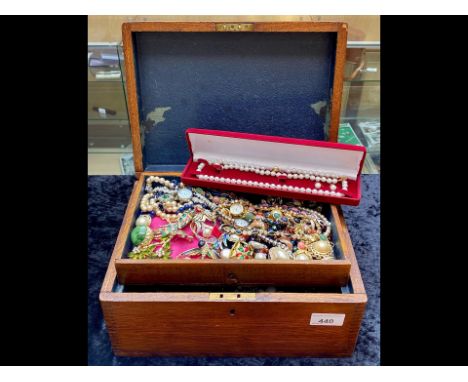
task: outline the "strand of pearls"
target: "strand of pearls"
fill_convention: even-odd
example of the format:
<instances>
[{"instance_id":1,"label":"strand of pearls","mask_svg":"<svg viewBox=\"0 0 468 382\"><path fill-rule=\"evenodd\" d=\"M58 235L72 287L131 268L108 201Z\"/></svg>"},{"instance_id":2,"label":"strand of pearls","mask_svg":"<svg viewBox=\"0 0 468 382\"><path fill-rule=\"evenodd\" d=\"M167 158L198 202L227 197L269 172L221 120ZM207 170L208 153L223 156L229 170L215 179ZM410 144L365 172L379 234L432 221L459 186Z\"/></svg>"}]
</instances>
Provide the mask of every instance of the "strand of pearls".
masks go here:
<instances>
[{"instance_id":1,"label":"strand of pearls","mask_svg":"<svg viewBox=\"0 0 468 382\"><path fill-rule=\"evenodd\" d=\"M181 212L177 213L167 213L161 210L158 205L155 205L153 208L157 216L171 223L173 223L177 221L182 215L182 213Z\"/></svg>"},{"instance_id":2,"label":"strand of pearls","mask_svg":"<svg viewBox=\"0 0 468 382\"><path fill-rule=\"evenodd\" d=\"M168 212L174 212L172 213L167 213L163 211L159 208L159 201L152 195L156 192L172 193L172 194L176 192L178 187L170 181L160 177L154 176L149 176L146 180L146 187L145 189L148 193L143 196L140 203L140 208L142 212L147 212L154 211L158 217L165 220L169 222L175 222L178 218L182 216L182 212L174 213L182 206L174 201L169 203L171 204L168 207ZM152 187L154 182L158 183L162 185L162 187Z\"/></svg>"},{"instance_id":3,"label":"strand of pearls","mask_svg":"<svg viewBox=\"0 0 468 382\"><path fill-rule=\"evenodd\" d=\"M195 196L196 197L192 197L192 199L193 201L206 204L211 210L215 210L218 207L217 204L211 201L203 195L194 190L192 190L192 191Z\"/></svg>"},{"instance_id":4,"label":"strand of pearls","mask_svg":"<svg viewBox=\"0 0 468 382\"><path fill-rule=\"evenodd\" d=\"M167 213L163 211L159 208L159 204L152 194L145 194L142 198L140 204L140 208L142 212L147 212L154 211L157 216L165 220L169 220L174 221L178 219L183 214L180 212L176 214L174 213ZM174 205L169 212L175 212L178 210L178 206Z\"/></svg>"},{"instance_id":5,"label":"strand of pearls","mask_svg":"<svg viewBox=\"0 0 468 382\"><path fill-rule=\"evenodd\" d=\"M221 166L222 169L233 169L245 172L251 172L262 175L277 177L286 177L289 179L309 179L313 181L324 182L331 184L337 184L339 179L346 178L343 175L314 170L306 170L291 168L292 169L286 168L282 169L278 167L273 167L257 166L243 163L219 161L221 162L213 162L209 165Z\"/></svg>"},{"instance_id":6,"label":"strand of pearls","mask_svg":"<svg viewBox=\"0 0 468 382\"><path fill-rule=\"evenodd\" d=\"M175 190L176 189L176 185L170 181L156 176L149 176L146 180L146 190L147 190L151 189L152 190L147 192L153 192L152 183L156 182L161 184L167 188L171 190Z\"/></svg>"},{"instance_id":7,"label":"strand of pearls","mask_svg":"<svg viewBox=\"0 0 468 382\"><path fill-rule=\"evenodd\" d=\"M344 193L339 192L332 190L326 190L315 188L305 187L291 186L271 183L237 179L199 174L197 177L202 180L217 182L228 184L237 185L248 186L257 188L261 188L284 191L304 193L309 194L330 196L341 197L345 197Z\"/></svg>"},{"instance_id":8,"label":"strand of pearls","mask_svg":"<svg viewBox=\"0 0 468 382\"><path fill-rule=\"evenodd\" d=\"M162 186L160 187L156 187L152 188L152 187L147 185L145 189L146 192L155 194L153 193L159 192L169 194L173 194L177 192L175 189L170 189L166 187Z\"/></svg>"},{"instance_id":9,"label":"strand of pearls","mask_svg":"<svg viewBox=\"0 0 468 382\"><path fill-rule=\"evenodd\" d=\"M342 179L342 189L345 191L349 190L348 189L348 182L345 178L343 181Z\"/></svg>"},{"instance_id":10,"label":"strand of pearls","mask_svg":"<svg viewBox=\"0 0 468 382\"><path fill-rule=\"evenodd\" d=\"M153 210L152 205L153 204L149 202L151 198L154 202L154 199L151 194L144 194L140 202L140 208L142 212L148 212Z\"/></svg>"},{"instance_id":11,"label":"strand of pearls","mask_svg":"<svg viewBox=\"0 0 468 382\"><path fill-rule=\"evenodd\" d=\"M199 172L201 172L205 166L205 163L203 162L201 162L197 167L196 171Z\"/></svg>"}]
</instances>

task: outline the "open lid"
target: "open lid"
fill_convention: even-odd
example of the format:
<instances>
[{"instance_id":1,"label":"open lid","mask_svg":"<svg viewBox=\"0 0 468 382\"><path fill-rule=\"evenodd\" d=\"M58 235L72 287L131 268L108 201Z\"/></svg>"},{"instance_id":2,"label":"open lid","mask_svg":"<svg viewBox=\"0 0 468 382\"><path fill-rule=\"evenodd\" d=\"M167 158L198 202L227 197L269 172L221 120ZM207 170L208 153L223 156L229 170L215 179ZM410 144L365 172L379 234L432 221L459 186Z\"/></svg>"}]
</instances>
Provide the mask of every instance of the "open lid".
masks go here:
<instances>
[{"instance_id":1,"label":"open lid","mask_svg":"<svg viewBox=\"0 0 468 382\"><path fill-rule=\"evenodd\" d=\"M337 140L345 57L347 26L342 23L315 23L309 22L277 23L132 23L122 24L127 82L127 93L136 172L147 171L182 171L190 155L185 138L185 130L189 127L318 140Z\"/></svg>"}]
</instances>

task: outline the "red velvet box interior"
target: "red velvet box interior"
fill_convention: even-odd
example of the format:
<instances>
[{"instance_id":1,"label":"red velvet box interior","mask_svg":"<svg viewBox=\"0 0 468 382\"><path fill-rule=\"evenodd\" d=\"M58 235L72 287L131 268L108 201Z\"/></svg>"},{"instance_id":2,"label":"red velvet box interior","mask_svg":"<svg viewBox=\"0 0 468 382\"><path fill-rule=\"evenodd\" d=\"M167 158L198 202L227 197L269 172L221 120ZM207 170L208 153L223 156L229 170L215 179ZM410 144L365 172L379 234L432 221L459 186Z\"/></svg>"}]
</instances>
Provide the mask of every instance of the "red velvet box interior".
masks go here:
<instances>
[{"instance_id":1,"label":"red velvet box interior","mask_svg":"<svg viewBox=\"0 0 468 382\"><path fill-rule=\"evenodd\" d=\"M191 156L182 174L181 179L187 185L215 188L240 192L262 194L337 204L358 205L361 197L360 186L360 176L365 156L365 147L338 143L281 137L203 129L187 129L186 134ZM320 171L326 173L341 174L347 178L348 188L345 192L341 188L341 182L337 183L337 191L341 192L344 196L325 195L272 188L267 188L250 185L235 184L200 178L207 176L220 177L256 182L262 182L271 184L314 189L315 181L308 179L281 179L277 177L232 169L220 169L205 162L211 163L221 161L243 163L253 166L260 166L286 168L295 168L307 171ZM202 171L197 171L198 165L202 162L206 163ZM329 185L324 183L323 189L328 190Z\"/></svg>"}]
</instances>

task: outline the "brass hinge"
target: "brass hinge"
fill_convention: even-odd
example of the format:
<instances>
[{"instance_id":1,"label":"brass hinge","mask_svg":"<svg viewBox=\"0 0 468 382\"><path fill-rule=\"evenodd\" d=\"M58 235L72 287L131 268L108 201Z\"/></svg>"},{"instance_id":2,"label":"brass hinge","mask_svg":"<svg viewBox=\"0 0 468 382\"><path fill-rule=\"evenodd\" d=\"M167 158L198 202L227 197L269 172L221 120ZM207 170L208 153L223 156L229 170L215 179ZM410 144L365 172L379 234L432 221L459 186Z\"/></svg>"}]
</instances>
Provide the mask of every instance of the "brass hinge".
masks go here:
<instances>
[{"instance_id":1,"label":"brass hinge","mask_svg":"<svg viewBox=\"0 0 468 382\"><path fill-rule=\"evenodd\" d=\"M216 31L221 32L244 32L253 31L254 28L254 24L250 23L217 23L216 26Z\"/></svg>"},{"instance_id":2,"label":"brass hinge","mask_svg":"<svg viewBox=\"0 0 468 382\"><path fill-rule=\"evenodd\" d=\"M256 293L226 293L222 292L220 293L210 293L209 296L209 300L230 300L228 301L237 300L255 300Z\"/></svg>"}]
</instances>

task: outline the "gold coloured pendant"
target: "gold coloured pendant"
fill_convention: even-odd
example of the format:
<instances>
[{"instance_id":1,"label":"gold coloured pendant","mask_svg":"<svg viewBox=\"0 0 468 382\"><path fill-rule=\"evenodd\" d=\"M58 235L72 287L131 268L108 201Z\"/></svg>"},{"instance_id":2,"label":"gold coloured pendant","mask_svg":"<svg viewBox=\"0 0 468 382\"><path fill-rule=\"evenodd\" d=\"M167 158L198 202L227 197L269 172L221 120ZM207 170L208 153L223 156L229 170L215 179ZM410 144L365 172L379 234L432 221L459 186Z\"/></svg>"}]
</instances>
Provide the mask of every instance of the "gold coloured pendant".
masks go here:
<instances>
[{"instance_id":1,"label":"gold coloured pendant","mask_svg":"<svg viewBox=\"0 0 468 382\"><path fill-rule=\"evenodd\" d=\"M317 257L321 259L324 259L328 257L332 257L333 249L333 245L330 241L322 239L319 240L314 242L309 246L310 251Z\"/></svg>"}]
</instances>

